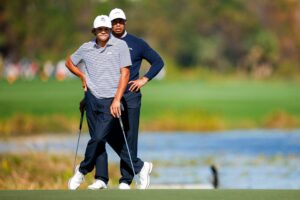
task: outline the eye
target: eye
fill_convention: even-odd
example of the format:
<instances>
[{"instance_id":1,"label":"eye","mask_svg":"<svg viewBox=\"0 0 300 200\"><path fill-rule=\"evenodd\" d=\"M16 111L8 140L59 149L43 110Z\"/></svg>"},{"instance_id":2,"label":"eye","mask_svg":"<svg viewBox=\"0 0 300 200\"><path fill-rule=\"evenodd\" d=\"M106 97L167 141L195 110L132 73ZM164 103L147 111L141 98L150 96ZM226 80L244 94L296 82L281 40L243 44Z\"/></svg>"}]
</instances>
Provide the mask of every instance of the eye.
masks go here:
<instances>
[{"instance_id":1,"label":"eye","mask_svg":"<svg viewBox=\"0 0 300 200\"><path fill-rule=\"evenodd\" d=\"M108 32L109 30L110 29L105 27L104 27L97 28L97 31L102 32L105 31L103 32Z\"/></svg>"}]
</instances>

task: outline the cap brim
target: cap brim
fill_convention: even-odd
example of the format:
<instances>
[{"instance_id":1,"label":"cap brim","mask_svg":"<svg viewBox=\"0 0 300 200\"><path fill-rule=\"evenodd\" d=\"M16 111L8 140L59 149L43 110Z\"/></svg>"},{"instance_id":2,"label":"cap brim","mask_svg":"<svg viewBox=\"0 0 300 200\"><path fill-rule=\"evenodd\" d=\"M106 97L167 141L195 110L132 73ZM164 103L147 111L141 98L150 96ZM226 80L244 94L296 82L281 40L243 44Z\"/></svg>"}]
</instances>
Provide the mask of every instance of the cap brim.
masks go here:
<instances>
[{"instance_id":1,"label":"cap brim","mask_svg":"<svg viewBox=\"0 0 300 200\"><path fill-rule=\"evenodd\" d=\"M109 19L112 21L117 19L121 19L125 21L127 21L127 20L121 17L117 17Z\"/></svg>"}]
</instances>

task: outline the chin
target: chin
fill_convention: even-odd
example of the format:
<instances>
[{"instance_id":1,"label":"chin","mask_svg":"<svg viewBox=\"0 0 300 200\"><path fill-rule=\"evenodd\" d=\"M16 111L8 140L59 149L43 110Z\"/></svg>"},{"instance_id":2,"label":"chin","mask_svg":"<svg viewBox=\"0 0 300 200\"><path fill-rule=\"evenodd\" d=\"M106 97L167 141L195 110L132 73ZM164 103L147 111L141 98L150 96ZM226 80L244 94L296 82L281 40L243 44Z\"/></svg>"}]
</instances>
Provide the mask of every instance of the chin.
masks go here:
<instances>
[{"instance_id":1,"label":"chin","mask_svg":"<svg viewBox=\"0 0 300 200\"><path fill-rule=\"evenodd\" d=\"M99 40L102 41L106 41L110 38L108 37L99 37Z\"/></svg>"}]
</instances>

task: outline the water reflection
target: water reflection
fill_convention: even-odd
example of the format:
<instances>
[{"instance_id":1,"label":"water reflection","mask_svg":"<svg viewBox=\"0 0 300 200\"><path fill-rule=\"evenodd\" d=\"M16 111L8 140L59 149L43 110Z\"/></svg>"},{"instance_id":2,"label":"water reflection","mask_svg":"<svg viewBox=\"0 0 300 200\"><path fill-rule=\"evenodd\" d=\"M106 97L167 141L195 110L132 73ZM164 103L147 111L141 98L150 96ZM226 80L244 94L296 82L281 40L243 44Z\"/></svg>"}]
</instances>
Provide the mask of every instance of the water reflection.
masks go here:
<instances>
[{"instance_id":1,"label":"water reflection","mask_svg":"<svg viewBox=\"0 0 300 200\"><path fill-rule=\"evenodd\" d=\"M281 130L256 130L246 131L242 131L234 131L198 134L194 133L153 133L141 134L139 138L139 155L144 160L153 161L155 166L152 178L152 184L190 184L207 183L211 182L211 176L210 165L215 164L219 168L221 188L253 188L276 189L280 188L291 189L300 189L300 130L285 131ZM12 141L0 141L0 152L9 152L40 151L50 153L60 153L73 154L75 149L76 140L77 135L74 134L70 135L49 135L41 137L24 139L16 139ZM83 155L89 137L85 133L81 138L79 149L79 154ZM118 157L108 146L108 150L110 162L118 162Z\"/></svg>"}]
</instances>

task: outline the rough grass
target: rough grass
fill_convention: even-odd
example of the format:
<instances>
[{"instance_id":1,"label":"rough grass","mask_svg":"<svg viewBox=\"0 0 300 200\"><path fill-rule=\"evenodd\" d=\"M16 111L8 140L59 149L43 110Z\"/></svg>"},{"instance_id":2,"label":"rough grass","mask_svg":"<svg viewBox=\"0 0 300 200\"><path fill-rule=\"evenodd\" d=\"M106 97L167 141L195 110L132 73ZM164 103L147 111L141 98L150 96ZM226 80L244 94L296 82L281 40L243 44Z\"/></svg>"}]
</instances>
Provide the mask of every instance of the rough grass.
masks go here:
<instances>
[{"instance_id":1,"label":"rough grass","mask_svg":"<svg viewBox=\"0 0 300 200\"><path fill-rule=\"evenodd\" d=\"M30 114L25 114L21 113L19 114L15 114L11 116L11 117L7 119L3 119L0 124L0 131L3 137L18 135L30 135L36 133L40 133L44 132L51 133L57 133L61 132L63 133L70 132L74 132L78 126L79 120L72 117L68 117L64 115L60 114L44 116L38 116Z\"/></svg>"},{"instance_id":2,"label":"rough grass","mask_svg":"<svg viewBox=\"0 0 300 200\"><path fill-rule=\"evenodd\" d=\"M40 153L27 153L25 154L0 154L0 190L21 190L50 189L67 189L67 184L69 179L73 174L72 170L73 166L73 156L67 155L52 155ZM115 164L109 164L109 174L110 180L109 185L113 187L117 186L120 175L119 170L119 166ZM94 172L90 172L86 177L86 182L81 185L80 189L86 189L88 184L91 184L93 181L93 176ZM78 161L81 159L79 157Z\"/></svg>"}]
</instances>

